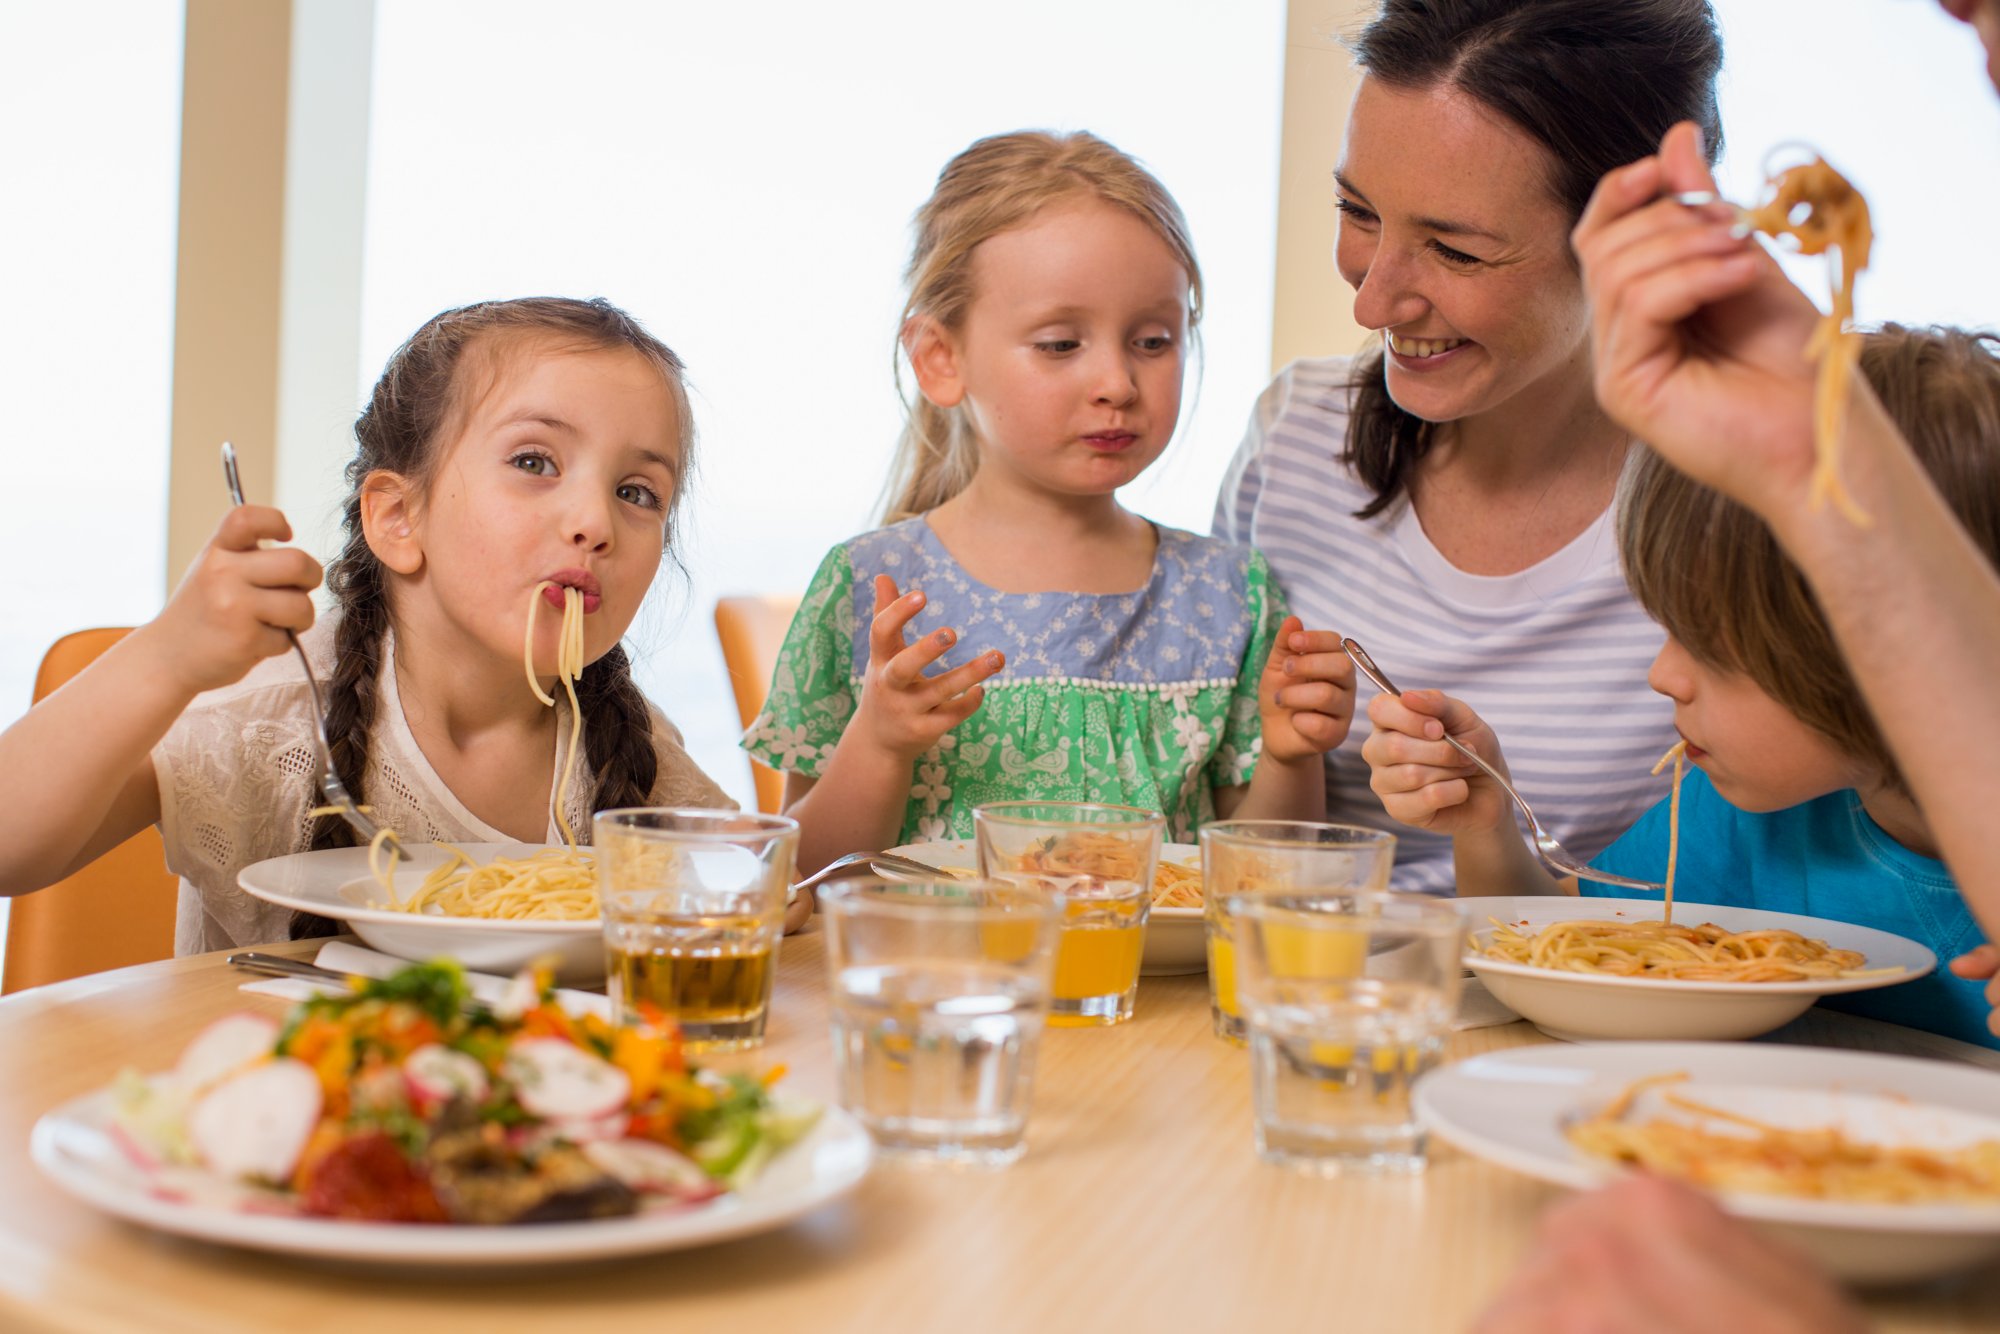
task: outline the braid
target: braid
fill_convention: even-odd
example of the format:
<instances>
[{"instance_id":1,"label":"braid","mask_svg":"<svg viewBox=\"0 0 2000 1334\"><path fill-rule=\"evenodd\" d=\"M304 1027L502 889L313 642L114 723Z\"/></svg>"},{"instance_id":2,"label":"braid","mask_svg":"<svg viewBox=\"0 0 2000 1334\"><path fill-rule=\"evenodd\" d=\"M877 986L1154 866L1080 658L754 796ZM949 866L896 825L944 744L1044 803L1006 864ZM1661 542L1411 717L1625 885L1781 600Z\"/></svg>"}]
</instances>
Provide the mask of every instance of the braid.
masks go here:
<instances>
[{"instance_id":1,"label":"braid","mask_svg":"<svg viewBox=\"0 0 2000 1334\"><path fill-rule=\"evenodd\" d=\"M597 779L593 810L649 805L657 776L658 756L654 746L650 708L631 673L629 659L622 645L615 646L585 670L576 686L584 725L586 756Z\"/></svg>"},{"instance_id":2,"label":"braid","mask_svg":"<svg viewBox=\"0 0 2000 1334\"><path fill-rule=\"evenodd\" d=\"M364 781L372 726L376 718L382 643L388 624L388 608L380 565L361 532L358 495L349 501L346 519L349 536L343 552L329 568L327 583L340 616L336 626L333 670L327 685L327 731L333 768L357 803L366 802ZM354 830L339 816L325 815L316 819L310 843L312 851L355 846ZM289 929L293 940L335 935L342 929L334 920L295 910Z\"/></svg>"}]
</instances>

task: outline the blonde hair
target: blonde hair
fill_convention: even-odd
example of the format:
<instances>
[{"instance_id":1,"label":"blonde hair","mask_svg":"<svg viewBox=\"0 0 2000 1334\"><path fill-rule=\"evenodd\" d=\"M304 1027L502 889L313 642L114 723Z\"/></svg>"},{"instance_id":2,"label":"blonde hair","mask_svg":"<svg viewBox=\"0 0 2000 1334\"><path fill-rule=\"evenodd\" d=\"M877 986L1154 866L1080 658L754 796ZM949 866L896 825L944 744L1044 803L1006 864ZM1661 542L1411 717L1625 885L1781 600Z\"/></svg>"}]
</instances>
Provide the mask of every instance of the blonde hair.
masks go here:
<instances>
[{"instance_id":1,"label":"blonde hair","mask_svg":"<svg viewBox=\"0 0 2000 1334\"><path fill-rule=\"evenodd\" d=\"M1744 674L1789 712L1900 789L1902 777L1853 680L1811 589L1762 521L1741 506L1679 472L1650 450L1639 449L1621 478L1618 529L1626 577L1637 600L1695 659L1717 669ZM1865 336L1860 365L1876 394L1968 534L1992 563L2000 560L2000 337L1950 328L1913 329L1891 324Z\"/></svg>"},{"instance_id":2,"label":"blonde hair","mask_svg":"<svg viewBox=\"0 0 2000 1334\"><path fill-rule=\"evenodd\" d=\"M915 216L915 245L904 278L909 293L898 326L895 370L907 417L885 492L885 524L923 514L963 490L977 469L976 445L961 408L943 408L903 388L903 364L919 320L930 320L947 330L958 329L973 299L972 262L974 251L986 239L1023 225L1051 203L1090 197L1127 210L1154 229L1188 273L1190 333L1199 325L1203 284L1184 215L1165 187L1134 159L1091 133L1018 132L982 138L953 158L940 173L935 190Z\"/></svg>"}]
</instances>

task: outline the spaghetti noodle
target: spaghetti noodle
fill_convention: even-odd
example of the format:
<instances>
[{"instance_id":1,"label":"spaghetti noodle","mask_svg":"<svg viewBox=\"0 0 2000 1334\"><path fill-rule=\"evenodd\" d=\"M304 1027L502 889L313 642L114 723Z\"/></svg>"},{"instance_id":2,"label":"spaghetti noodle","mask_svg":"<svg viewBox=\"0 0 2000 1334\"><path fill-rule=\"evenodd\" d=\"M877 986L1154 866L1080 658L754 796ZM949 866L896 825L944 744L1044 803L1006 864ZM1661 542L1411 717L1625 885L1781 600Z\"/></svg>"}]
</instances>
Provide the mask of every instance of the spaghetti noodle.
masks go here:
<instances>
[{"instance_id":1,"label":"spaghetti noodle","mask_svg":"<svg viewBox=\"0 0 2000 1334\"><path fill-rule=\"evenodd\" d=\"M1140 873L1140 856L1128 839L1108 833L1076 832L1053 840L1017 858L1017 870L1064 876L1087 876L1110 881L1137 881ZM1155 869L1151 907L1199 907L1202 903L1202 883L1199 869L1160 862Z\"/></svg>"},{"instance_id":2,"label":"spaghetti noodle","mask_svg":"<svg viewBox=\"0 0 2000 1334\"><path fill-rule=\"evenodd\" d=\"M1783 928L1733 932L1709 922L1692 927L1672 923L1673 893L1677 865L1680 795L1687 744L1684 739L1668 750L1651 770L1656 775L1671 761L1675 770L1669 808L1669 843L1663 916L1661 921L1565 920L1528 933L1496 921L1490 939L1480 950L1486 957L1537 967L1589 974L1718 982L1789 982L1850 978L1865 971L1865 956L1858 952L1830 948L1826 943Z\"/></svg>"},{"instance_id":3,"label":"spaghetti noodle","mask_svg":"<svg viewBox=\"0 0 2000 1334\"><path fill-rule=\"evenodd\" d=\"M1783 171L1772 179L1773 195L1762 207L1746 211L1742 225L1774 237L1792 236L1805 256L1834 252L1830 309L1820 320L1805 353L1818 367L1815 394L1816 464L1810 486L1814 506L1829 500L1856 525L1871 522L1843 486L1838 469L1839 434L1843 423L1848 382L1859 360L1862 338L1852 327L1855 281L1869 261L1873 235L1867 202L1850 182L1821 158L1812 161Z\"/></svg>"},{"instance_id":4,"label":"spaghetti noodle","mask_svg":"<svg viewBox=\"0 0 2000 1334\"><path fill-rule=\"evenodd\" d=\"M1790 1129L1712 1107L1668 1090L1662 1096L1667 1105L1694 1120L1659 1118L1635 1123L1626 1118L1646 1090L1686 1080L1686 1074L1672 1073L1637 1080L1595 1116L1566 1127L1567 1138L1581 1151L1714 1189L1869 1203L2000 1202L2000 1140L1983 1140L1948 1150L1861 1142L1834 1128Z\"/></svg>"},{"instance_id":5,"label":"spaghetti noodle","mask_svg":"<svg viewBox=\"0 0 2000 1334\"><path fill-rule=\"evenodd\" d=\"M1865 973L1866 958L1860 952L1830 948L1826 943L1783 928L1732 932L1710 922L1693 927L1656 921L1570 920L1551 924L1529 934L1498 922L1480 952L1492 959L1561 971L1614 976L1718 982L1791 982L1851 978Z\"/></svg>"},{"instance_id":6,"label":"spaghetti noodle","mask_svg":"<svg viewBox=\"0 0 2000 1334\"><path fill-rule=\"evenodd\" d=\"M555 817L566 847L551 848L525 858L497 858L482 866L460 848L439 842L452 856L428 874L408 900L399 901L395 892L393 860L385 868L377 865L377 848L370 847L370 869L388 891L391 905L400 911L503 920L591 921L600 915L594 857L578 846L567 814L568 796L577 763L583 721L575 686L584 668L582 595L573 587L564 587L564 617L558 637L557 672L569 701L571 725L555 801ZM535 587L529 607L524 650L525 669L531 689L544 705L554 707L555 697L541 688L534 667L535 628L544 590L558 586L546 580Z\"/></svg>"}]
</instances>

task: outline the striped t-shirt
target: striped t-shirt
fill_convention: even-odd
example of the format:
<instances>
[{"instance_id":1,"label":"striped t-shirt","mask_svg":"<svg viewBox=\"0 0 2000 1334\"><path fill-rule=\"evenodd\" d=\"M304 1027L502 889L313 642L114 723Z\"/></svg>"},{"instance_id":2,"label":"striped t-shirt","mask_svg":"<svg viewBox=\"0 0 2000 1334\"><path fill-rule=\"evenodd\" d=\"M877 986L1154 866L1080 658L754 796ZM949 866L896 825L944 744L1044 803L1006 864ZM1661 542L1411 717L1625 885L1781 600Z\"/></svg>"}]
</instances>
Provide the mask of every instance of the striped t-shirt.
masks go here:
<instances>
[{"instance_id":1,"label":"striped t-shirt","mask_svg":"<svg viewBox=\"0 0 2000 1334\"><path fill-rule=\"evenodd\" d=\"M1675 738L1671 703L1650 690L1645 679L1664 634L1631 597L1622 575L1609 510L1566 547L1524 571L1506 576L1473 576L1452 566L1428 539L1406 498L1369 521L1354 517L1373 495L1338 459L1345 447L1350 396L1348 358L1296 361L1262 394L1248 432L1220 492L1214 534L1261 550L1294 611L1310 629L1331 629L1359 641L1398 687L1438 689L1471 705L1499 736L1514 782L1549 830L1573 853L1588 860L1634 823L1666 790L1648 770ZM1450 893L1454 880L1450 840L1394 823L1372 791L1362 748L1371 728L1365 711L1376 690L1363 676L1354 725L1346 742L1328 757L1328 819L1392 829L1399 837L1394 883L1400 889Z\"/></svg>"}]
</instances>

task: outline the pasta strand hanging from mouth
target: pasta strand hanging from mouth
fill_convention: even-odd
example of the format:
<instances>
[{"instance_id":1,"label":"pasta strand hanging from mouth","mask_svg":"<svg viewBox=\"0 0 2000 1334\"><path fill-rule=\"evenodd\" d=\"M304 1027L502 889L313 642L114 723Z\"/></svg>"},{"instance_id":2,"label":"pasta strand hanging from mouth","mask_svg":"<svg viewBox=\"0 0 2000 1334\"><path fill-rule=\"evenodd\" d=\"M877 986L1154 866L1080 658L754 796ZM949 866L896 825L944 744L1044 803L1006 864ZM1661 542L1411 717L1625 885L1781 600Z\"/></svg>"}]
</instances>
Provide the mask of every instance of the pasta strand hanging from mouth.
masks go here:
<instances>
[{"instance_id":1,"label":"pasta strand hanging from mouth","mask_svg":"<svg viewBox=\"0 0 2000 1334\"><path fill-rule=\"evenodd\" d=\"M551 848L527 858L496 858L482 867L460 849L441 843L453 857L430 873L407 902L396 902L392 862L385 872L371 864L395 908L407 912L438 911L450 916L509 919L590 920L600 913L593 853L578 847L566 807L578 761L583 720L575 685L585 666L582 595L573 587L564 587L564 613L558 637L556 672L569 702L571 724L554 801L554 816L567 848ZM546 589L560 586L546 580L534 588L528 610L524 652L525 672L534 695L546 706L555 706L555 697L541 688L534 661L537 614Z\"/></svg>"}]
</instances>

